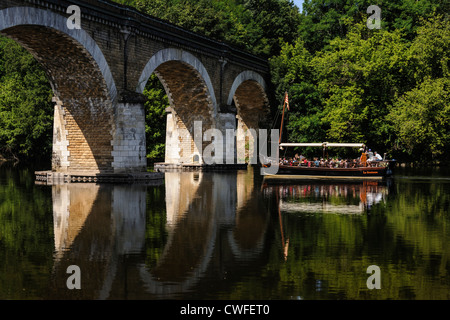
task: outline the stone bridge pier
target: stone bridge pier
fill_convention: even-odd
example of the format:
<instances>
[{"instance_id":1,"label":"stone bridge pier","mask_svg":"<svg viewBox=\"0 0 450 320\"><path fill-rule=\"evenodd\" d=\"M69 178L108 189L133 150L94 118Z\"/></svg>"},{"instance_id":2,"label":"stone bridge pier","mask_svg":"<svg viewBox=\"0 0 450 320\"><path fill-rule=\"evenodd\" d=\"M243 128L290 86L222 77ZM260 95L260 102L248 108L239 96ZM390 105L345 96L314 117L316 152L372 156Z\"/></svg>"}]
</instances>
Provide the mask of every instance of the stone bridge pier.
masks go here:
<instances>
[{"instance_id":1,"label":"stone bridge pier","mask_svg":"<svg viewBox=\"0 0 450 320\"><path fill-rule=\"evenodd\" d=\"M102 0L69 1L61 0L6 0L0 2L0 34L15 40L31 53L43 67L53 90L54 114L52 172L88 172L109 173L140 172L146 170L145 103L143 93L149 78L154 72L162 83L169 98L170 106L167 110L166 151L164 162L174 164L205 163L204 151L214 141L223 145L223 151L232 150L235 163L240 158L247 158L246 150L242 155L237 150L239 145L247 145L255 139L249 132L262 126L266 120L268 111L267 87L269 71L267 61L225 44L188 31L140 12L130 7ZM214 161L225 163L225 155L213 150ZM237 133L227 138L227 129L232 129ZM201 123L200 131L195 132L195 123ZM217 140L217 132L222 134L223 140ZM212 129L213 137L208 136L208 129Z\"/></svg>"}]
</instances>

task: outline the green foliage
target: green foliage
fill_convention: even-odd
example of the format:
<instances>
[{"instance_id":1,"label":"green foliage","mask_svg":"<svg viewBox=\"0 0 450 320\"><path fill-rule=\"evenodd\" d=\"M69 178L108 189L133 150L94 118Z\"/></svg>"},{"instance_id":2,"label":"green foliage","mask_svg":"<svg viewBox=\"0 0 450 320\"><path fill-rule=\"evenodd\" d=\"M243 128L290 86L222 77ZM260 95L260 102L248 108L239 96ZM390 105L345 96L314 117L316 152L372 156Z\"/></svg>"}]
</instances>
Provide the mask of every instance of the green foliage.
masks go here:
<instances>
[{"instance_id":1,"label":"green foliage","mask_svg":"<svg viewBox=\"0 0 450 320\"><path fill-rule=\"evenodd\" d=\"M347 24L348 30L341 35L336 35L317 51L312 51L302 35L293 44L284 44L279 55L270 59L273 82L275 86L277 98L280 102L285 91L289 92L291 109L288 113L288 140L294 142L319 142L323 141L352 142L363 142L382 153L386 152L401 160L432 160L446 161L442 150L448 149L448 95L450 32L447 15L437 15L420 21L414 28L414 32L406 28L398 29L393 27L402 19L395 19L384 21L388 27L377 30L368 29L365 21ZM423 16L428 17L431 9L424 10ZM309 1L317 5L320 1ZM403 7L410 2L405 1ZM440 9L434 6L432 10Z\"/></svg>"},{"instance_id":2,"label":"green foliage","mask_svg":"<svg viewBox=\"0 0 450 320\"><path fill-rule=\"evenodd\" d=\"M313 64L324 107L324 116L323 120L327 129L327 139L344 142L359 141L366 143L374 147L381 147L389 138L386 134L384 120L392 99L408 87L408 63L405 53L408 47L401 34L398 30L391 32L383 30L369 34L366 26L358 23L348 34L345 39L337 38L330 43L330 50L318 53L313 60Z\"/></svg>"},{"instance_id":3,"label":"green foliage","mask_svg":"<svg viewBox=\"0 0 450 320\"><path fill-rule=\"evenodd\" d=\"M393 102L393 107L387 118L391 124L396 137L395 147L399 155L412 159L424 161L436 160L443 161L448 161L444 151L450 147L449 125L450 117L450 80L448 51L450 51L450 27L448 20L440 16L428 20L420 27L408 53L407 53L412 65L412 76L417 84Z\"/></svg>"},{"instance_id":4,"label":"green foliage","mask_svg":"<svg viewBox=\"0 0 450 320\"><path fill-rule=\"evenodd\" d=\"M450 49L450 16L446 16L438 15L423 22L421 26L417 30L417 35L412 43L409 55L414 64L414 78L418 84L419 83L428 77L434 78L449 77L450 75L449 55Z\"/></svg>"},{"instance_id":5,"label":"green foliage","mask_svg":"<svg viewBox=\"0 0 450 320\"><path fill-rule=\"evenodd\" d=\"M151 161L155 162L164 160L165 150L165 140L166 118L165 108L169 107L168 99L163 86L162 85L155 74L152 74L145 88L144 93L147 99L145 104L146 116L146 134L147 156Z\"/></svg>"},{"instance_id":6,"label":"green foliage","mask_svg":"<svg viewBox=\"0 0 450 320\"><path fill-rule=\"evenodd\" d=\"M12 40L1 37L0 42L0 153L7 157L12 157L18 159L29 157L39 158L45 154L48 159L51 152L51 133L53 114L53 108L51 102L51 89L45 74L34 58L24 49Z\"/></svg>"},{"instance_id":7,"label":"green foliage","mask_svg":"<svg viewBox=\"0 0 450 320\"><path fill-rule=\"evenodd\" d=\"M444 14L448 13L450 8L448 1L444 0L393 0L389 1L377 0L362 0L358 1L348 0L305 0L301 17L301 23L299 29L299 34L305 42L306 47L313 52L319 51L328 46L329 43L336 38L345 38L352 25L360 23L366 23L368 18L371 14L367 14L367 8L371 5L377 5L381 10L381 29L390 31L401 30L405 33L406 38L410 40L414 38L416 29L420 24L421 19L427 19L437 14Z\"/></svg>"},{"instance_id":8,"label":"green foliage","mask_svg":"<svg viewBox=\"0 0 450 320\"><path fill-rule=\"evenodd\" d=\"M288 0L223 0L219 1L201 0L145 0L123 1L117 0L116 2L133 6L141 11L189 30L220 41L224 41L258 55L270 56L279 53L281 42L289 42L295 39L299 21L299 12L292 2Z\"/></svg>"},{"instance_id":9,"label":"green foliage","mask_svg":"<svg viewBox=\"0 0 450 320\"><path fill-rule=\"evenodd\" d=\"M447 154L444 152L450 148L450 78L427 79L417 87L406 93L395 102L394 107L388 117L398 137L398 144L397 148L407 154L409 158L426 161L435 160L446 160Z\"/></svg>"},{"instance_id":10,"label":"green foliage","mask_svg":"<svg viewBox=\"0 0 450 320\"><path fill-rule=\"evenodd\" d=\"M246 0L243 5L250 13L251 19L254 23L250 23L250 27L259 29L261 37L260 39L252 37L247 40L254 45L255 53L264 53L270 56L277 54L280 50L283 42L291 42L296 39L296 34L299 23L299 15L298 10L294 7L293 3L287 0Z\"/></svg>"},{"instance_id":11,"label":"green foliage","mask_svg":"<svg viewBox=\"0 0 450 320\"><path fill-rule=\"evenodd\" d=\"M15 167L0 164L0 260L2 264L0 275L0 299L40 299L39 294L33 290L25 290L25 288L48 288L49 275L53 267L54 234L52 212L51 188L40 188L35 185L34 171L29 168L19 170Z\"/></svg>"},{"instance_id":12,"label":"green foliage","mask_svg":"<svg viewBox=\"0 0 450 320\"><path fill-rule=\"evenodd\" d=\"M299 40L293 45L286 43L283 47L279 56L274 57L270 59L272 79L276 85L277 101L283 101L284 94L287 90L291 109L285 114L288 118L286 130L289 136L289 141L303 142L322 141L325 135L321 118L322 107L320 101L320 95L316 84L313 80L314 74L311 62L313 56L305 49L303 41Z\"/></svg>"}]
</instances>

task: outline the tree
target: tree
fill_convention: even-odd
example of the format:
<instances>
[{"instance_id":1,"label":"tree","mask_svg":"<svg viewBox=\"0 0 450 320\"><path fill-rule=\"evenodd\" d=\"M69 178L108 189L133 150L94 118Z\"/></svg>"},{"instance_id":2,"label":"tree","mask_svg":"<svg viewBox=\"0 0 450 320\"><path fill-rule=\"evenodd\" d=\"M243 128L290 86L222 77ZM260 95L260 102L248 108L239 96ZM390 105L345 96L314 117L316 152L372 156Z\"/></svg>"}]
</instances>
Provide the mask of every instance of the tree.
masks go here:
<instances>
[{"instance_id":1,"label":"tree","mask_svg":"<svg viewBox=\"0 0 450 320\"><path fill-rule=\"evenodd\" d=\"M329 47L313 54L306 50L303 40L299 38L294 46L285 44L279 56L271 59L272 78L279 98L287 90L293 105L289 118L289 140L299 142L319 142L323 141L354 142L364 142L375 147L384 147L390 136L389 126L384 122L393 98L413 88L415 84L411 77L413 73L407 58L408 42L404 40L399 29L392 32L385 30L369 30L363 22L352 27L345 38L336 38L330 42Z\"/></svg>"},{"instance_id":2,"label":"tree","mask_svg":"<svg viewBox=\"0 0 450 320\"><path fill-rule=\"evenodd\" d=\"M222 0L218 1L200 0L129 0L116 0L116 2L133 6L143 12L158 18L162 19L191 31L222 41L249 51L258 55L270 56L278 53L283 42L291 42L296 38L300 15L298 10L290 0Z\"/></svg>"},{"instance_id":3,"label":"tree","mask_svg":"<svg viewBox=\"0 0 450 320\"><path fill-rule=\"evenodd\" d=\"M442 151L448 148L447 126L448 86L449 73L450 29L447 16L439 15L422 21L416 28L414 40L410 41L410 35L402 29L391 29L371 30L362 22L351 26L344 37L336 37L322 50L311 53L301 35L294 45L285 44L279 55L271 59L272 77L279 100L286 90L295 106L290 109L299 110L290 112L288 128L289 140L298 142L315 141L363 142L380 151L389 153L397 158L412 160L443 160Z\"/></svg>"},{"instance_id":4,"label":"tree","mask_svg":"<svg viewBox=\"0 0 450 320\"><path fill-rule=\"evenodd\" d=\"M165 152L165 146L166 114L165 110L169 105L167 96L161 83L155 74L152 74L147 84L143 93L148 98L145 104L146 116L146 134L147 158L154 162L164 160Z\"/></svg>"},{"instance_id":5,"label":"tree","mask_svg":"<svg viewBox=\"0 0 450 320\"><path fill-rule=\"evenodd\" d=\"M407 54L414 68L411 78L415 80L416 86L401 96L393 103L393 107L387 118L396 136L394 150L399 157L423 161L430 161L435 160L449 162L444 153L450 147L449 124L450 96L449 91L450 73L448 53L450 49L450 26L448 22L448 17L438 16L427 20L418 28L416 36Z\"/></svg>"},{"instance_id":6,"label":"tree","mask_svg":"<svg viewBox=\"0 0 450 320\"><path fill-rule=\"evenodd\" d=\"M287 131L288 141L293 142L306 142L323 141L326 132L323 130L321 116L322 106L317 88L317 84L314 78L314 72L311 62L313 57L306 49L302 40L300 39L292 45L287 43L283 46L279 55L270 59L272 80L275 86L277 101L283 101L284 93L288 91L290 110L286 112L287 122L285 130Z\"/></svg>"},{"instance_id":7,"label":"tree","mask_svg":"<svg viewBox=\"0 0 450 320\"><path fill-rule=\"evenodd\" d=\"M450 148L450 80L447 76L446 78L431 79L427 79L416 88L406 93L394 103L394 107L388 117L398 137L398 141L396 147L398 154L404 158L412 159L420 161L428 161L439 160L448 162L446 151Z\"/></svg>"},{"instance_id":8,"label":"tree","mask_svg":"<svg viewBox=\"0 0 450 320\"><path fill-rule=\"evenodd\" d=\"M275 55L279 53L282 45L285 42L291 43L297 38L297 31L300 21L300 16L298 10L290 0L246 0L243 5L250 13L254 23L249 26L261 28L261 39L249 39L250 42L254 43L256 53L263 53L269 56Z\"/></svg>"},{"instance_id":9,"label":"tree","mask_svg":"<svg viewBox=\"0 0 450 320\"><path fill-rule=\"evenodd\" d=\"M327 138L334 141L347 142L363 142L376 148L384 147L389 140L389 128L385 123L385 119L392 101L395 97L411 89L415 85L411 80L411 67L407 58L408 42L403 38L403 34L398 30L391 32L384 30L370 30L362 23L353 27L344 39L337 38L330 42L330 48L315 55L312 61L315 70L324 110L323 124L327 127Z\"/></svg>"},{"instance_id":10,"label":"tree","mask_svg":"<svg viewBox=\"0 0 450 320\"><path fill-rule=\"evenodd\" d=\"M0 42L0 152L7 158L23 159L28 158L39 159L50 158L51 152L53 113L53 106L51 102L52 92L51 88L44 72L35 59L24 49L12 40L1 37Z\"/></svg>"},{"instance_id":11,"label":"tree","mask_svg":"<svg viewBox=\"0 0 450 320\"><path fill-rule=\"evenodd\" d=\"M312 52L319 51L328 46L331 41L337 37L344 38L352 25L359 23L365 23L370 15L367 12L367 8L371 5L377 5L381 10L381 29L391 31L402 30L408 40L412 40L415 36L416 30L421 23L421 19L427 19L439 14L447 15L450 10L449 2L445 0L393 0L389 1L377 0L361 0L357 1L349 0L305 0L301 17L301 23L299 29L300 35L305 42L305 46Z\"/></svg>"},{"instance_id":12,"label":"tree","mask_svg":"<svg viewBox=\"0 0 450 320\"><path fill-rule=\"evenodd\" d=\"M417 34L412 43L409 55L415 66L414 80L418 83L429 77L434 78L449 77L450 75L449 55L450 49L450 17L448 16L437 15L437 16L422 21L421 25L417 30Z\"/></svg>"}]
</instances>

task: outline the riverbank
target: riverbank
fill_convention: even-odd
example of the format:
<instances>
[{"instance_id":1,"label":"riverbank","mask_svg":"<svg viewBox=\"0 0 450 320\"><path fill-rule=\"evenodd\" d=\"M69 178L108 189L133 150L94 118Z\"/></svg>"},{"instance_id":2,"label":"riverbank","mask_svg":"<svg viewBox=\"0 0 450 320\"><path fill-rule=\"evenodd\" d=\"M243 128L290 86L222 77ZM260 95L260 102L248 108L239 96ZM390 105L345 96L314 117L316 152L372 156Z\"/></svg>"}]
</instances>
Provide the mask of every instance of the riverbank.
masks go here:
<instances>
[{"instance_id":1,"label":"riverbank","mask_svg":"<svg viewBox=\"0 0 450 320\"><path fill-rule=\"evenodd\" d=\"M396 167L409 168L450 168L450 163L446 163L437 161L433 162L422 162L416 161L418 162L397 162Z\"/></svg>"}]
</instances>

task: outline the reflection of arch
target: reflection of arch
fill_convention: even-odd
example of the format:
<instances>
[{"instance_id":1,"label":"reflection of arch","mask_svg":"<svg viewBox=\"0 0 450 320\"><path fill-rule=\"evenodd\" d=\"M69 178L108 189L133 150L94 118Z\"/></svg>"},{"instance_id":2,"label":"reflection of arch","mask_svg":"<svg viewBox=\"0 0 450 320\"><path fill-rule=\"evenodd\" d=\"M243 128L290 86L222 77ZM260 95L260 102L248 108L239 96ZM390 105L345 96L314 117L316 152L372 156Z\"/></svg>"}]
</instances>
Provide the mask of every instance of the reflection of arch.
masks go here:
<instances>
[{"instance_id":1,"label":"reflection of arch","mask_svg":"<svg viewBox=\"0 0 450 320\"><path fill-rule=\"evenodd\" d=\"M164 241L155 245L162 249L149 265L140 259L148 253L146 227L147 188L144 184L120 185L68 184L61 186L53 186L53 207L55 218L55 236L60 235L55 241L56 248L60 250L54 265L54 279L48 293L48 298L121 299L124 294L148 294L150 298L176 298L184 296L199 286L210 285L210 270L220 264L227 269L230 261L247 261L260 258L263 251L269 213L254 186L244 188L242 206L238 205L236 187L234 183L236 176L228 173L182 172L166 172L166 180L182 181L179 189L174 189L175 183L169 183L166 187L166 204L172 201L168 194L177 195L181 202L178 210L187 211L177 214ZM82 271L82 290L67 290L66 283L67 278L66 267L72 264L79 265ZM239 180L243 183L248 183L253 175L246 172ZM65 239L72 240L59 245Z\"/></svg>"},{"instance_id":2,"label":"reflection of arch","mask_svg":"<svg viewBox=\"0 0 450 320\"><path fill-rule=\"evenodd\" d=\"M204 274L209 265L213 255L215 246L213 241L210 241L202 256L201 263L194 269L190 270L191 276L179 282L168 280L162 280L157 276L155 276L150 272L145 264L141 264L139 270L140 276L143 281L148 292L160 295L169 296L186 292L194 286L200 279L202 274ZM213 225L213 229L209 238L214 239L216 238L217 226Z\"/></svg>"},{"instance_id":3,"label":"reflection of arch","mask_svg":"<svg viewBox=\"0 0 450 320\"><path fill-rule=\"evenodd\" d=\"M61 185L52 185L52 192L55 241L55 249L52 282L48 292L49 298L54 299L68 298L95 299L105 299L114 295L113 289L122 256L135 253L140 253L145 241L146 186L138 184L128 185L102 185L79 183L70 183ZM65 285L67 277L66 268L73 263L81 267L82 279L82 290L68 290Z\"/></svg>"},{"instance_id":4,"label":"reflection of arch","mask_svg":"<svg viewBox=\"0 0 450 320\"><path fill-rule=\"evenodd\" d=\"M51 283L48 289L46 298L55 299L96 299L102 288L108 287L108 278L113 279L115 271L114 262L117 258L117 252L115 248L115 239L113 218L111 214L112 190L111 186L88 184L74 184L70 183L62 185L53 185L52 189L55 241L55 252ZM66 268L70 265L76 265L82 270L89 270L88 274L81 272L82 290L68 290L64 284L67 278Z\"/></svg>"},{"instance_id":5,"label":"reflection of arch","mask_svg":"<svg viewBox=\"0 0 450 320\"><path fill-rule=\"evenodd\" d=\"M189 208L190 203L197 193L199 186L201 186L203 178L203 172L196 172L164 172L165 177L164 180L165 185L166 213L166 222L169 228L185 215Z\"/></svg>"},{"instance_id":6,"label":"reflection of arch","mask_svg":"<svg viewBox=\"0 0 450 320\"><path fill-rule=\"evenodd\" d=\"M229 230L227 234L228 243L235 258L241 261L246 261L251 260L258 256L263 250L265 236L269 220L268 211L261 207L261 200L259 196L255 196L254 172L251 166L246 172L238 172L236 178L237 182L236 189L237 193L236 216L233 230Z\"/></svg>"},{"instance_id":7,"label":"reflection of arch","mask_svg":"<svg viewBox=\"0 0 450 320\"><path fill-rule=\"evenodd\" d=\"M254 259L260 255L264 248L264 242L269 220L269 216L267 212L263 216L261 210L255 211L256 215L245 216L246 214L245 210L257 208L260 200L256 198L244 206L242 211L237 213L236 225L234 229L227 232L227 239L234 257L240 261L248 261ZM257 224L260 228L255 228L255 221Z\"/></svg>"},{"instance_id":8,"label":"reflection of arch","mask_svg":"<svg viewBox=\"0 0 450 320\"><path fill-rule=\"evenodd\" d=\"M87 32L81 29L68 29L66 24L67 18L49 11L30 7L15 7L0 10L0 30L2 34L15 40L30 52L43 67L46 72L55 96L55 105L52 166L55 171L67 171L70 166L70 171L85 170L112 171L112 153L113 105L117 97L117 90L107 62L100 49Z\"/></svg>"},{"instance_id":9,"label":"reflection of arch","mask_svg":"<svg viewBox=\"0 0 450 320\"><path fill-rule=\"evenodd\" d=\"M144 281L147 292L167 296L172 296L178 293L185 293L196 284L207 269L213 256L218 227L218 211L213 209L218 196L220 196L223 188L212 180L210 175L205 176L203 172L166 172L166 189L167 223L170 230L169 237L162 253L154 267L150 268L145 264L141 264L139 268L140 277ZM191 237L192 232L197 236Z\"/></svg>"},{"instance_id":10,"label":"reflection of arch","mask_svg":"<svg viewBox=\"0 0 450 320\"><path fill-rule=\"evenodd\" d=\"M82 229L85 222L91 212L94 203L98 196L99 186L87 184L65 184L61 185L52 185L53 215L55 250L54 256L56 260L60 259L69 248L71 248L75 239Z\"/></svg>"}]
</instances>

